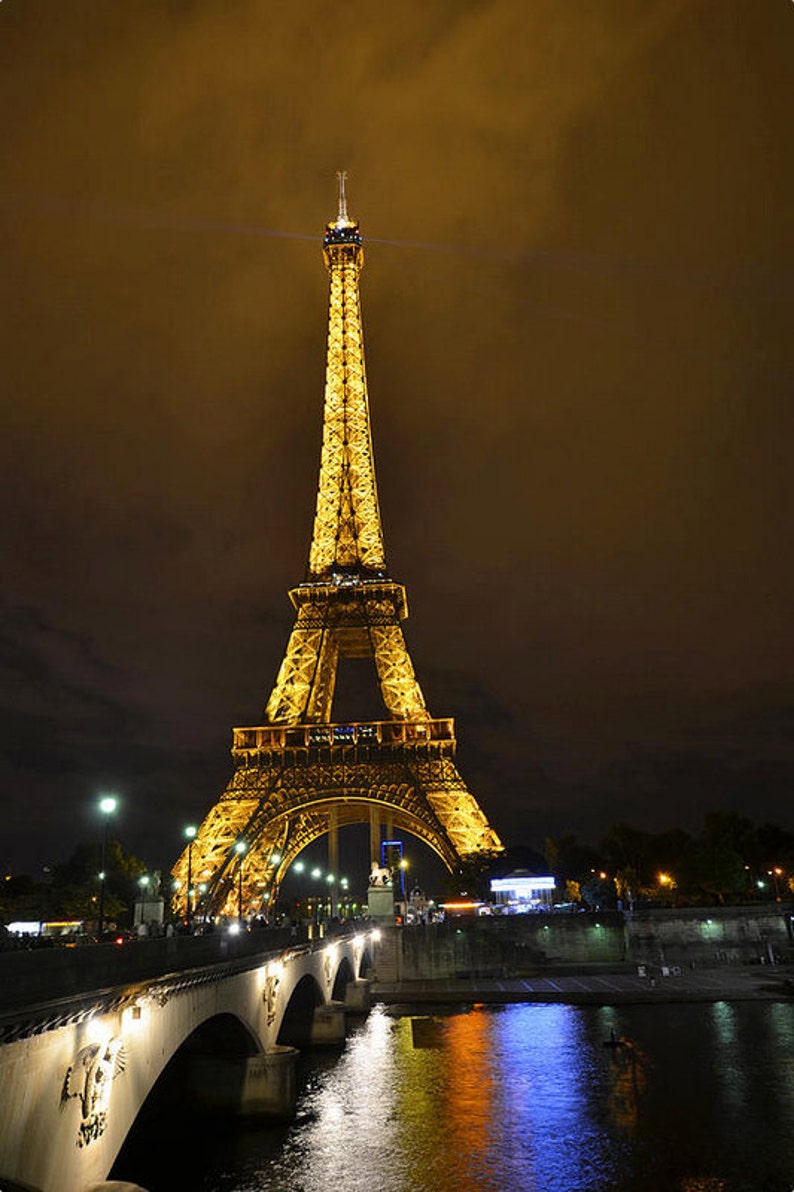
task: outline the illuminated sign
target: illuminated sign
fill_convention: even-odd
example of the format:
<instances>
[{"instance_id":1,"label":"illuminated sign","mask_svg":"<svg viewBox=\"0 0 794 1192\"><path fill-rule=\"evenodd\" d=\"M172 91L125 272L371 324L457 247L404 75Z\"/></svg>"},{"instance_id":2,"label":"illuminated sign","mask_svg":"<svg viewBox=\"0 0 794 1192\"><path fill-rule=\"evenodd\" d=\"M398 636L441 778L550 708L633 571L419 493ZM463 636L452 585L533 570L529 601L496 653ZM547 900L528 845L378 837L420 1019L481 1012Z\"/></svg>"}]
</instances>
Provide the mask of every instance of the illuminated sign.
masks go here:
<instances>
[{"instance_id":1,"label":"illuminated sign","mask_svg":"<svg viewBox=\"0 0 794 1192\"><path fill-rule=\"evenodd\" d=\"M555 886L555 878L548 876L540 877L512 877L492 879L490 885L492 892L499 892L508 893L518 897L532 897L535 892L543 890L553 890Z\"/></svg>"}]
</instances>

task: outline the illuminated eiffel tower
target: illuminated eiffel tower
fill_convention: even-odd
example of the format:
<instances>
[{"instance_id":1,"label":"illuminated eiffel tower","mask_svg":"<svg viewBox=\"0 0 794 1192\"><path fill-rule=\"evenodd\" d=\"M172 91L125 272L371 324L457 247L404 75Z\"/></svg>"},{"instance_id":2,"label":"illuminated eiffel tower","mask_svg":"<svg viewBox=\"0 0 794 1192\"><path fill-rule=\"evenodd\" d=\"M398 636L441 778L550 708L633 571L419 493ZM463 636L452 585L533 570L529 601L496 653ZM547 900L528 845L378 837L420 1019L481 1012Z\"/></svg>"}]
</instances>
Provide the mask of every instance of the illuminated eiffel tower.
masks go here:
<instances>
[{"instance_id":1,"label":"illuminated eiffel tower","mask_svg":"<svg viewBox=\"0 0 794 1192\"><path fill-rule=\"evenodd\" d=\"M358 223L348 217L343 174L339 175L338 219L326 226L323 255L330 274L330 301L322 452L315 520L306 579L289 593L297 616L261 727L234 728L232 752L237 770L173 870L184 891L191 880L206 886L201 908L216 913L255 913L267 899L274 900L285 871L307 845L327 833L331 873L338 874L338 828L369 822L372 860L379 861L381 826L415 835L433 849L452 871L471 858L501 851L502 846L456 768L454 721L430 717L405 644L401 623L407 617L406 589L388 577L375 476L364 358L358 282L364 253ZM369 658L374 662L385 710L383 720L335 723L332 714L338 663L343 658Z\"/></svg>"}]
</instances>

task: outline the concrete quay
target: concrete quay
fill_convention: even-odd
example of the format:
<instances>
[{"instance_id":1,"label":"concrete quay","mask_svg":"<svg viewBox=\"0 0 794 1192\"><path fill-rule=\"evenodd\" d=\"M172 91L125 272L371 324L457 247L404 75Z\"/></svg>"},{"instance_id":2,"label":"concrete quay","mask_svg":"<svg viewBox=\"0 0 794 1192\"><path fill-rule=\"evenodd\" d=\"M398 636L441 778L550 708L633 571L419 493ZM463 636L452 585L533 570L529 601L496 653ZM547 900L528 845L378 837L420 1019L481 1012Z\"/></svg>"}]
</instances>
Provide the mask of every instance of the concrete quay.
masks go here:
<instances>
[{"instance_id":1,"label":"concrete quay","mask_svg":"<svg viewBox=\"0 0 794 1192\"><path fill-rule=\"evenodd\" d=\"M623 965L549 971L534 976L505 978L468 977L425 980L376 981L371 988L372 1001L391 1006L444 1005L466 1003L556 1003L594 1005L742 1001L794 1001L794 965L742 968L722 967L700 970L668 969L666 973L652 966Z\"/></svg>"}]
</instances>

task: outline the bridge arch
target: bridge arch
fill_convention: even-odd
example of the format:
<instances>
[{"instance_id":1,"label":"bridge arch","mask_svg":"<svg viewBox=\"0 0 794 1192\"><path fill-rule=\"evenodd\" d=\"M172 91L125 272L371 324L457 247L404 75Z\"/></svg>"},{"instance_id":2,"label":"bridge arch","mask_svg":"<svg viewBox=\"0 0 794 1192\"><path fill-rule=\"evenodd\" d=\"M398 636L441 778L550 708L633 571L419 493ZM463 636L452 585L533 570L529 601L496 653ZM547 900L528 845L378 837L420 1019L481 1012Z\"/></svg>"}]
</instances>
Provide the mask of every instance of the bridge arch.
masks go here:
<instances>
[{"instance_id":1,"label":"bridge arch","mask_svg":"<svg viewBox=\"0 0 794 1192\"><path fill-rule=\"evenodd\" d=\"M374 971L374 960L370 948L363 942L358 959L356 975L359 979L368 978Z\"/></svg>"},{"instance_id":2,"label":"bridge arch","mask_svg":"<svg viewBox=\"0 0 794 1192\"><path fill-rule=\"evenodd\" d=\"M309 1044L311 1038L311 1030L315 1010L326 1003L322 988L313 974L307 973L297 983L293 989L281 1016L276 1043L300 1048Z\"/></svg>"},{"instance_id":3,"label":"bridge arch","mask_svg":"<svg viewBox=\"0 0 794 1192\"><path fill-rule=\"evenodd\" d=\"M261 1045L248 1024L229 1011L221 1011L205 1019L182 1040L154 1081L130 1125L110 1173L111 1179L115 1174L137 1169L136 1176L145 1182L150 1172L141 1170L141 1164L155 1163L163 1148L171 1143L172 1129L185 1128L188 1122L195 1121L196 1112L219 1111L222 1107L204 1095L207 1090L216 1091L224 1076L227 1092L231 1077L247 1060L261 1053Z\"/></svg>"},{"instance_id":4,"label":"bridge arch","mask_svg":"<svg viewBox=\"0 0 794 1192\"><path fill-rule=\"evenodd\" d=\"M355 980L355 973L347 957L343 956L339 964L334 981L331 994L331 999L335 1001L344 1001L347 987L349 983Z\"/></svg>"},{"instance_id":5,"label":"bridge arch","mask_svg":"<svg viewBox=\"0 0 794 1192\"><path fill-rule=\"evenodd\" d=\"M181 1056L189 1054L212 1054L238 1056L251 1056L261 1051L261 1045L254 1035L250 1027L235 1014L227 1011L222 1011L204 1020L185 1038L170 1060L169 1064Z\"/></svg>"}]
</instances>

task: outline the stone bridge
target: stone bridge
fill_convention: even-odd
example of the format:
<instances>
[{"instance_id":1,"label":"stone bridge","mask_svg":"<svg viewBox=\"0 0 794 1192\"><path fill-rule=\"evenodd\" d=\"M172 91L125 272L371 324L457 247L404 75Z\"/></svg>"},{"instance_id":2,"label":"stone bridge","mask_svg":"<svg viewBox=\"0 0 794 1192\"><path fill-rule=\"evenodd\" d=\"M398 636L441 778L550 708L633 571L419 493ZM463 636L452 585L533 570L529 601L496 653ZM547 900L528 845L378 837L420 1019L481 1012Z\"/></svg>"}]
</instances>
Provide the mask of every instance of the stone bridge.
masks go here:
<instances>
[{"instance_id":1,"label":"stone bridge","mask_svg":"<svg viewBox=\"0 0 794 1192\"><path fill-rule=\"evenodd\" d=\"M179 1093L207 1111L289 1117L295 1102L295 1062L300 1046L343 1043L346 1015L367 1013L373 934L348 931L327 939L302 943L252 935L142 941L118 948L111 944L90 948L0 955L0 1192L83 1192L102 1187L127 1136L152 1091L177 1074Z\"/></svg>"}]
</instances>

